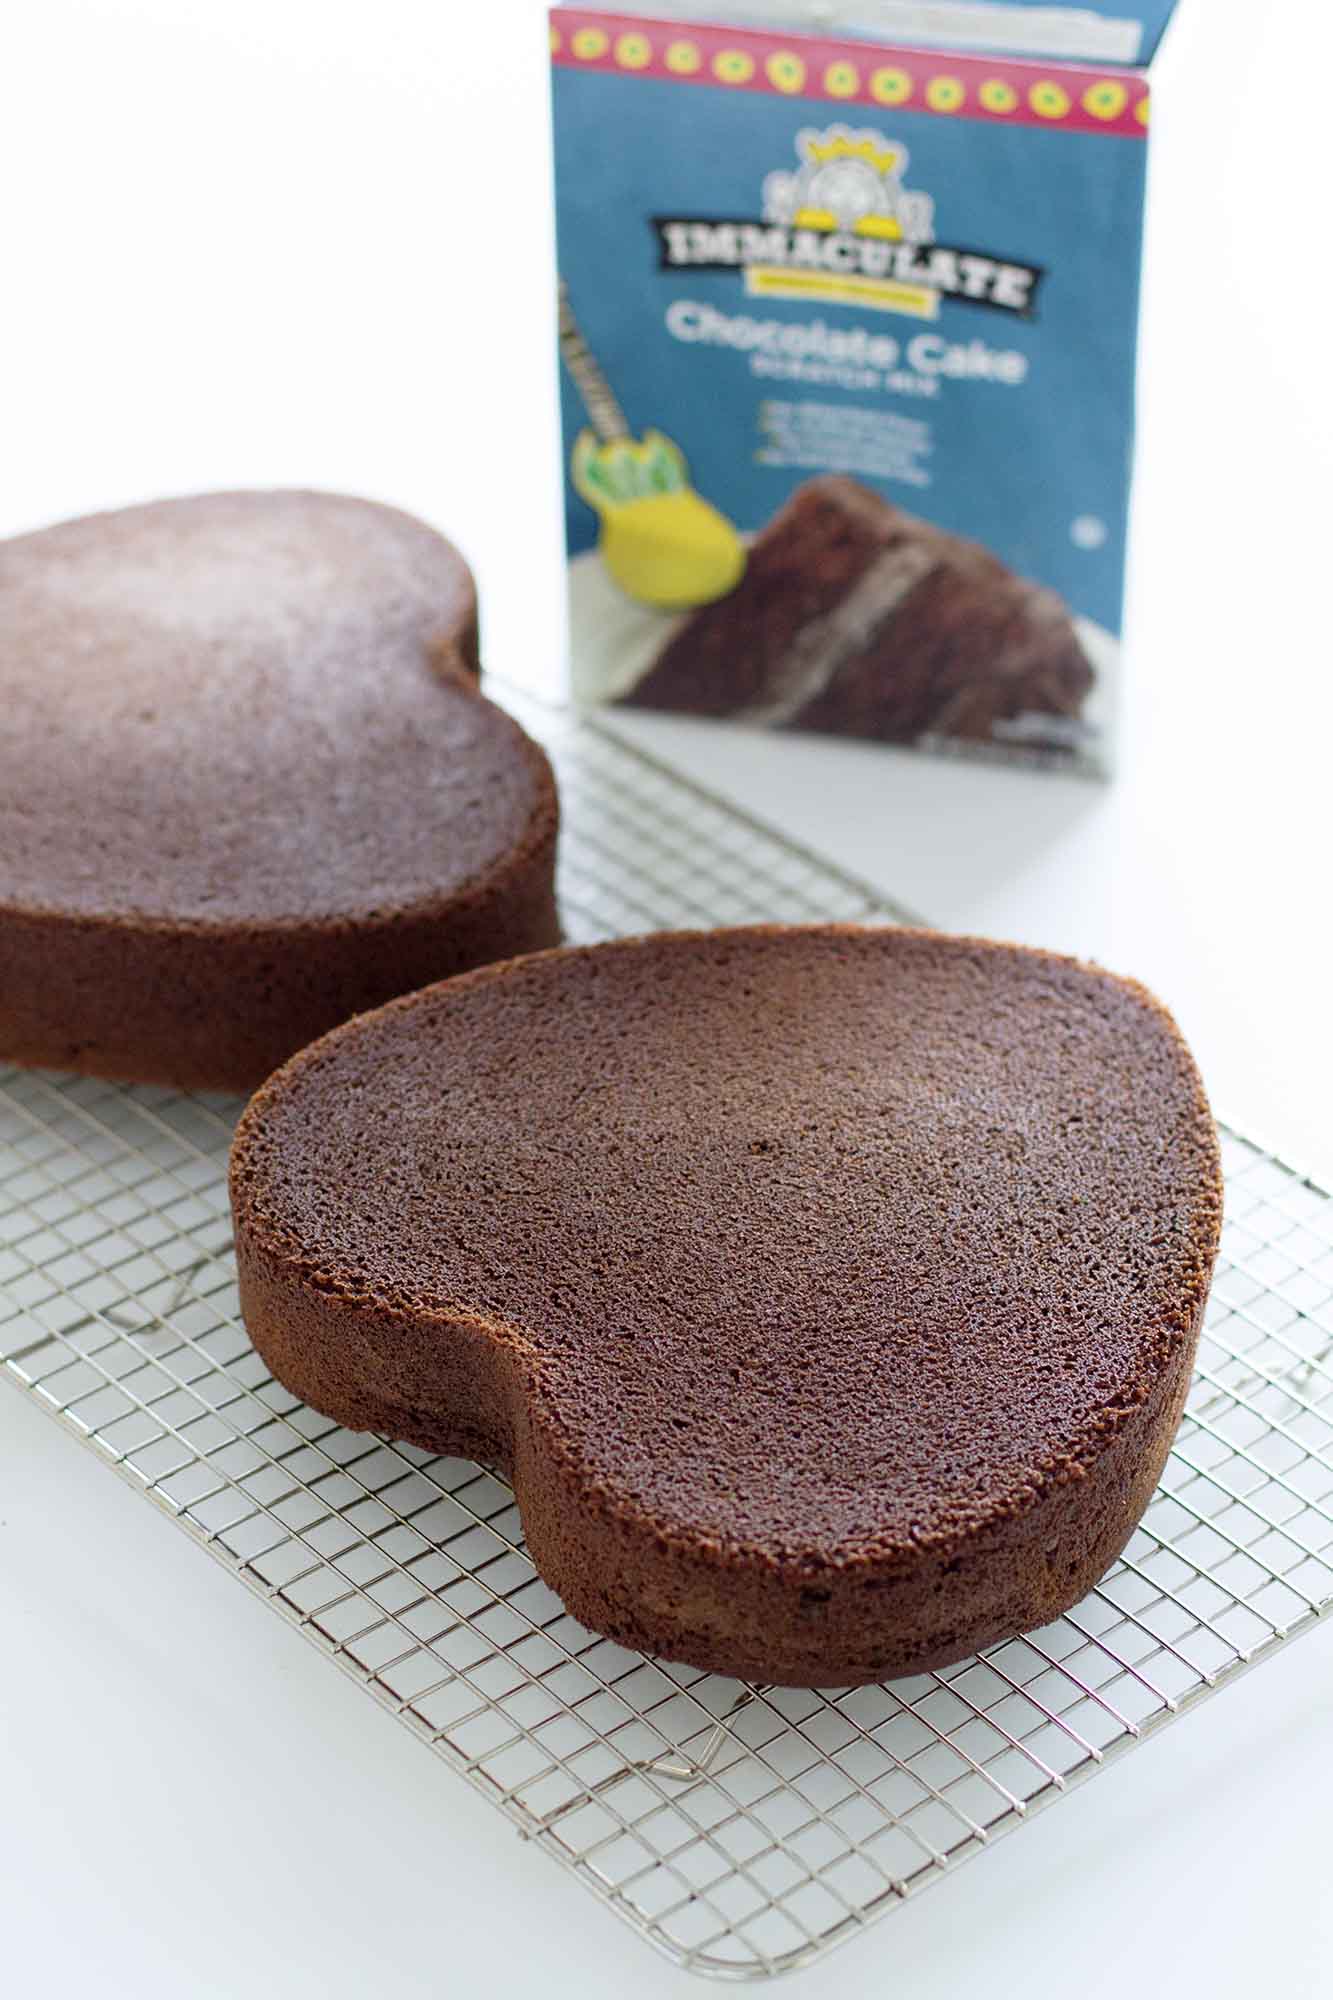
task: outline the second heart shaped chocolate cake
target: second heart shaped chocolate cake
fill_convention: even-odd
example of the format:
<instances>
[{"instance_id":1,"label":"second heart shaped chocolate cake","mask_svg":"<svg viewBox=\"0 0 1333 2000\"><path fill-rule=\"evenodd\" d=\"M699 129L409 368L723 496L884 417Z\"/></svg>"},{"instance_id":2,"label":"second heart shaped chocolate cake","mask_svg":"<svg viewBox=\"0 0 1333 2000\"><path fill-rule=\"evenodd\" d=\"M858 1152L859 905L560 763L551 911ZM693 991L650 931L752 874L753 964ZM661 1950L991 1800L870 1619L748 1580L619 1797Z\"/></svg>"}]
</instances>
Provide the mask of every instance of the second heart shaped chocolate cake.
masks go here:
<instances>
[{"instance_id":1,"label":"second heart shaped chocolate cake","mask_svg":"<svg viewBox=\"0 0 1333 2000\"><path fill-rule=\"evenodd\" d=\"M1053 954L923 932L826 927L678 934L540 954L442 983L348 1023L293 1059L254 1098L235 1139L232 1186L243 1313L256 1345L283 1384L344 1424L491 1462L512 1478L534 1562L576 1617L625 1645L755 1681L838 1686L930 1668L1057 1617L1092 1586L1125 1544L1159 1478L1185 1398L1221 1220L1218 1144L1194 1064L1169 1016L1140 986Z\"/></svg>"},{"instance_id":2,"label":"second heart shaped chocolate cake","mask_svg":"<svg viewBox=\"0 0 1333 2000\"><path fill-rule=\"evenodd\" d=\"M558 803L545 754L477 690L477 599L468 565L447 540L400 511L333 493L260 491L189 496L75 520L0 543L0 1056L27 1064L185 1087L249 1090L294 1051L346 1017L451 973L558 941L553 885Z\"/></svg>"}]
</instances>

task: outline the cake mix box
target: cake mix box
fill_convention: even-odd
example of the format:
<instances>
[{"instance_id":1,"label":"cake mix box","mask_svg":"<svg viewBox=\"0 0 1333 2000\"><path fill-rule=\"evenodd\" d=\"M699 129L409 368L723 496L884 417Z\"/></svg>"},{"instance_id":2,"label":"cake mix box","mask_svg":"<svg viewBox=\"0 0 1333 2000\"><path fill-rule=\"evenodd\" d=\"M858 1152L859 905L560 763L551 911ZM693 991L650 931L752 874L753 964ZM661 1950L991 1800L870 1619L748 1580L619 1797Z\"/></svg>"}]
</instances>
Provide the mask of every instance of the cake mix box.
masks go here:
<instances>
[{"instance_id":1,"label":"cake mix box","mask_svg":"<svg viewBox=\"0 0 1333 2000\"><path fill-rule=\"evenodd\" d=\"M557 6L550 14L573 680L579 698L1105 774L1111 769L1120 643L1151 58L1167 25L1171 0L1056 7L897 0L717 0L707 9L659 4L656 13Z\"/></svg>"}]
</instances>

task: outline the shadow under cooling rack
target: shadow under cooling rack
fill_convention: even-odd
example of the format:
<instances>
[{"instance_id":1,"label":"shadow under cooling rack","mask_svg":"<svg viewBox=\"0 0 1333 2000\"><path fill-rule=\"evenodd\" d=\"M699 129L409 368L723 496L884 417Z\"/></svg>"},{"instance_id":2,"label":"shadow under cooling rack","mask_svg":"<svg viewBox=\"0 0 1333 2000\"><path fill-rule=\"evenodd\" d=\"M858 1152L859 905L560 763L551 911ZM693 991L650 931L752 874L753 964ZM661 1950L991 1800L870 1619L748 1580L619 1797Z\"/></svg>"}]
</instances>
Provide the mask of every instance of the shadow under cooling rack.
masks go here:
<instances>
[{"instance_id":1,"label":"shadow under cooling rack","mask_svg":"<svg viewBox=\"0 0 1333 2000\"><path fill-rule=\"evenodd\" d=\"M1227 1223L1193 1394L1161 1487L1129 1548L1094 1593L1058 1624L945 1671L882 1687L816 1692L755 1688L633 1655L579 1627L533 1572L509 1488L478 1466L340 1430L277 1387L248 1343L237 1310L224 1178L235 1102L5 1069L0 1072L0 1371L97 1450L656 1946L693 1971L752 1978L802 1965L959 1864L1330 1611L1333 1601L1333 1200L1251 1142L1226 1132ZM770 919L892 921L902 912L584 721L513 698L522 721L551 748L565 801L561 888L567 931L579 940L649 929Z\"/></svg>"}]
</instances>

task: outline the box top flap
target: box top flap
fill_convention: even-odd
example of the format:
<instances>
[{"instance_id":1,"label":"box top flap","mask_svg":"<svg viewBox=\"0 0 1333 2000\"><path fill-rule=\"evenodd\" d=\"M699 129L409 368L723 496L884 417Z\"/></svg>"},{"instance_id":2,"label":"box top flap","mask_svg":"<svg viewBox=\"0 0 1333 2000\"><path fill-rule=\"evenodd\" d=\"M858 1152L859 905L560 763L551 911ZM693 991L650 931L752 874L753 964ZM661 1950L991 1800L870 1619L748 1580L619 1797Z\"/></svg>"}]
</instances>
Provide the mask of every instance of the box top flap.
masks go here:
<instances>
[{"instance_id":1,"label":"box top flap","mask_svg":"<svg viewBox=\"0 0 1333 2000\"><path fill-rule=\"evenodd\" d=\"M1031 0L674 0L624 0L616 11L758 27L785 28L812 34L831 34L987 54L1145 67L1152 61L1174 11L1177 0L1079 0L1079 4L1033 4Z\"/></svg>"}]
</instances>

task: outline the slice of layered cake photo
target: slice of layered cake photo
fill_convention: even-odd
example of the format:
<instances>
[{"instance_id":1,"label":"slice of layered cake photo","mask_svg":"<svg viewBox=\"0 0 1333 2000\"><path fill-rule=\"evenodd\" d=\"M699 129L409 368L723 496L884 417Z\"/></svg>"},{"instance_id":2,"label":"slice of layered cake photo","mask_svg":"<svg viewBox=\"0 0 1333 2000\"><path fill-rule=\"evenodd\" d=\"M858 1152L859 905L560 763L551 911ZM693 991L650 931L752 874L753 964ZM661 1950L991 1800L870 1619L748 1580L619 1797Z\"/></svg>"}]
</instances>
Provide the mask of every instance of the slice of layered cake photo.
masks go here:
<instances>
[{"instance_id":1,"label":"slice of layered cake photo","mask_svg":"<svg viewBox=\"0 0 1333 2000\"><path fill-rule=\"evenodd\" d=\"M638 707L939 749L996 747L1015 758L1085 762L1093 735L1085 711L1097 679L1089 651L1096 629L1077 624L1058 593L1018 575L978 543L953 535L898 508L853 478L828 474L803 483L751 543L744 575L731 592L671 622L613 610L601 580L575 578L575 654L588 642L595 668L578 662L582 692ZM603 685L592 684L598 654L608 663Z\"/></svg>"}]
</instances>

